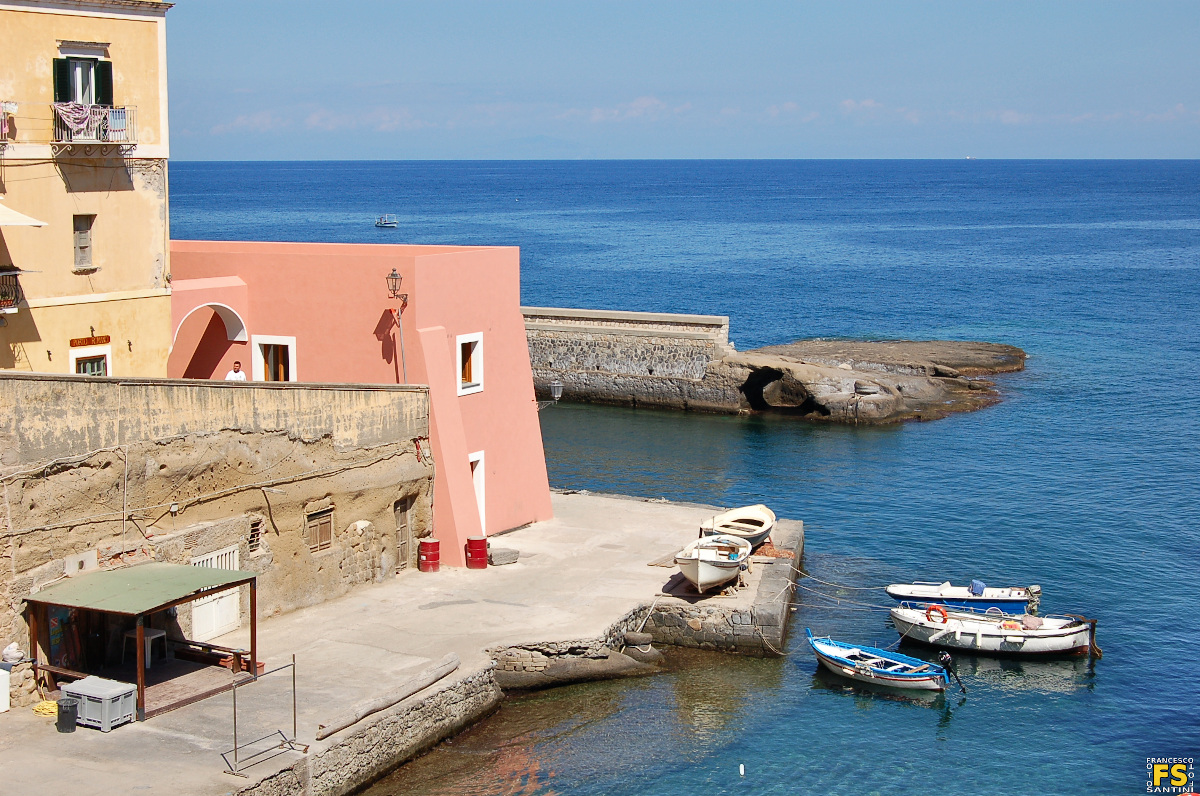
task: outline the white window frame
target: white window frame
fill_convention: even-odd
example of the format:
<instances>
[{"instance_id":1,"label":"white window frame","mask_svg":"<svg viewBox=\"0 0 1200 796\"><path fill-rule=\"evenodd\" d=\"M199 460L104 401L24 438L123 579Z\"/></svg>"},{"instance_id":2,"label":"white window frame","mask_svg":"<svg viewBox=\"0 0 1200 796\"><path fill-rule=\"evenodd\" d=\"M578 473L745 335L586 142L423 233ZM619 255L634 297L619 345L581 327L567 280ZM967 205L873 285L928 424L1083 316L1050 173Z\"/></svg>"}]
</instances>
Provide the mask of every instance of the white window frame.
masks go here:
<instances>
[{"instance_id":1,"label":"white window frame","mask_svg":"<svg viewBox=\"0 0 1200 796\"><path fill-rule=\"evenodd\" d=\"M266 363L261 345L284 345L288 347L289 369L288 367L289 383L298 381L297 366L297 355L296 338L292 336L264 335L251 335L252 380L256 382L265 381Z\"/></svg>"},{"instance_id":2,"label":"white window frame","mask_svg":"<svg viewBox=\"0 0 1200 796\"><path fill-rule=\"evenodd\" d=\"M76 372L77 360L82 359L104 356L106 360L106 372L108 377L114 376L113 369L112 347L110 344L102 345L71 348L69 352L69 374L74 375L83 375Z\"/></svg>"},{"instance_id":3,"label":"white window frame","mask_svg":"<svg viewBox=\"0 0 1200 796\"><path fill-rule=\"evenodd\" d=\"M471 472L473 485L479 513L481 532L486 536L486 526L485 457L484 450L468 454L468 461Z\"/></svg>"},{"instance_id":4,"label":"white window frame","mask_svg":"<svg viewBox=\"0 0 1200 796\"><path fill-rule=\"evenodd\" d=\"M471 333L473 334L457 335L456 340L455 352L456 362L457 395L462 396L482 392L484 388L483 332ZM474 381L468 383L462 382L463 360L462 353L463 345L474 343L471 358L471 370Z\"/></svg>"}]
</instances>

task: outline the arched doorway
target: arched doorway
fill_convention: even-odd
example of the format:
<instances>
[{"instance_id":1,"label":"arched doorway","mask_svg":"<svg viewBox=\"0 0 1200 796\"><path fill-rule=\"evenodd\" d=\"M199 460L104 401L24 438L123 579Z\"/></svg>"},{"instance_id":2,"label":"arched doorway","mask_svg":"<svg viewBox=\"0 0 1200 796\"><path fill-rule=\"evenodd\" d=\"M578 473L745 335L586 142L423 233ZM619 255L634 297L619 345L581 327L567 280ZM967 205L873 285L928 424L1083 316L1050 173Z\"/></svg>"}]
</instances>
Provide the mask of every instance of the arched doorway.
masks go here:
<instances>
[{"instance_id":1,"label":"arched doorway","mask_svg":"<svg viewBox=\"0 0 1200 796\"><path fill-rule=\"evenodd\" d=\"M189 311L178 324L168 361L168 377L175 378L205 379L220 378L235 358L249 364L247 325L237 311L225 304L207 303L198 306Z\"/></svg>"}]
</instances>

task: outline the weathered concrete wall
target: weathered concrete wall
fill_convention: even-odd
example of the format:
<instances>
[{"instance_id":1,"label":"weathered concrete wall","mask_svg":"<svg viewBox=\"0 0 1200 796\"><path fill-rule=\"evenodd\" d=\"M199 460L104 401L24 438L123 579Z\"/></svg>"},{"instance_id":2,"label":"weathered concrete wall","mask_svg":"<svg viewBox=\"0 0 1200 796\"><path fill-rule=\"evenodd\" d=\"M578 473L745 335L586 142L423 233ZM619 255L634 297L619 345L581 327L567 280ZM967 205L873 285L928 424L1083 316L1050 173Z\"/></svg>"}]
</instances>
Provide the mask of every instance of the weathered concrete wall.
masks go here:
<instances>
[{"instance_id":1,"label":"weathered concrete wall","mask_svg":"<svg viewBox=\"0 0 1200 796\"><path fill-rule=\"evenodd\" d=\"M493 711L499 704L502 695L490 667L460 679L425 696L415 696L335 736L329 747L309 754L290 767L237 792L241 796L341 796L354 792L403 763Z\"/></svg>"},{"instance_id":2,"label":"weathered concrete wall","mask_svg":"<svg viewBox=\"0 0 1200 796\"><path fill-rule=\"evenodd\" d=\"M550 382L556 379L564 384L563 396L565 400L630 405L663 406L733 413L748 408L735 383L716 367L722 359L734 351L728 339L728 317L524 307L523 311L535 385L541 398L546 396Z\"/></svg>"},{"instance_id":3,"label":"weathered concrete wall","mask_svg":"<svg viewBox=\"0 0 1200 796\"><path fill-rule=\"evenodd\" d=\"M430 527L433 466L428 457L428 397L424 388L317 385L251 385L187 381L129 381L67 377L0 376L0 481L5 502L0 557L0 642L29 646L23 598L65 575L69 556L90 556L102 568L157 561L186 564L206 554L236 546L241 569L259 572L259 616L273 615L340 596L357 585L393 576L400 556L394 505L411 505L407 521L416 538ZM332 510L332 536L328 549L311 550L307 532L309 514ZM174 637L190 633L190 611L185 605L174 618L156 616L151 621ZM93 654L107 658L120 654L120 628L113 626L106 648ZM19 704L30 699L34 683L22 674L14 696ZM247 589L243 589L243 617L248 610Z\"/></svg>"}]
</instances>

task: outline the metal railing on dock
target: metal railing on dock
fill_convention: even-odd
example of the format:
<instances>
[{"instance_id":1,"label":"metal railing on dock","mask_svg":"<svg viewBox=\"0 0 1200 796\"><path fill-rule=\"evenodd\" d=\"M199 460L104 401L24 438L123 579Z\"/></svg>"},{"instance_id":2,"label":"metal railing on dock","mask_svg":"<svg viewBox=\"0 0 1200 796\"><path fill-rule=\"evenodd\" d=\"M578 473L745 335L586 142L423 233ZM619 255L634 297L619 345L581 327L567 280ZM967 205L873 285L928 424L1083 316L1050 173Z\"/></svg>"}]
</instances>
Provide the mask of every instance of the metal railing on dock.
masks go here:
<instances>
[{"instance_id":1,"label":"metal railing on dock","mask_svg":"<svg viewBox=\"0 0 1200 796\"><path fill-rule=\"evenodd\" d=\"M233 712L233 748L221 754L226 766L225 773L245 778L243 769L272 758L286 751L296 751L306 755L309 749L309 745L297 743L297 709L295 656L293 653L291 663L266 671L247 682L235 684L232 690ZM237 692L240 687L256 683L260 678L277 673L286 669L291 669L291 686L293 729L290 738L281 730L276 730L258 738L239 744L237 702ZM245 757L241 757L241 750L275 738L277 735L279 740L269 747L253 753Z\"/></svg>"}]
</instances>

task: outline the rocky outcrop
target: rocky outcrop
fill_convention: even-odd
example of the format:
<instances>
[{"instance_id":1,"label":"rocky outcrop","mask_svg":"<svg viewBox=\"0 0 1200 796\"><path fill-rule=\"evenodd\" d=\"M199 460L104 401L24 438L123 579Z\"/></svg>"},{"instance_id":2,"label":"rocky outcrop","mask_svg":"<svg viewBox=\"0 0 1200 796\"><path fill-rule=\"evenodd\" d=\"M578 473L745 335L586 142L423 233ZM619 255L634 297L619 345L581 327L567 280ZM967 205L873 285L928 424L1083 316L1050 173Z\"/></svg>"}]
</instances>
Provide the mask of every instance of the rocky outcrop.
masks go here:
<instances>
[{"instance_id":1,"label":"rocky outcrop","mask_svg":"<svg viewBox=\"0 0 1200 796\"><path fill-rule=\"evenodd\" d=\"M1023 369L1026 353L1009 345L954 341L862 341L806 340L739 353L728 339L728 317L530 308L524 309L535 383L540 398L546 398L552 381L563 383L563 400L729 413L779 412L815 420L852 423L885 423L942 417L950 413L978 409L1000 400L994 384L980 376Z\"/></svg>"}]
</instances>

